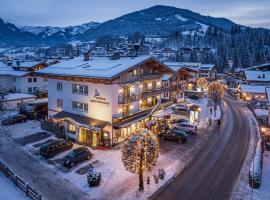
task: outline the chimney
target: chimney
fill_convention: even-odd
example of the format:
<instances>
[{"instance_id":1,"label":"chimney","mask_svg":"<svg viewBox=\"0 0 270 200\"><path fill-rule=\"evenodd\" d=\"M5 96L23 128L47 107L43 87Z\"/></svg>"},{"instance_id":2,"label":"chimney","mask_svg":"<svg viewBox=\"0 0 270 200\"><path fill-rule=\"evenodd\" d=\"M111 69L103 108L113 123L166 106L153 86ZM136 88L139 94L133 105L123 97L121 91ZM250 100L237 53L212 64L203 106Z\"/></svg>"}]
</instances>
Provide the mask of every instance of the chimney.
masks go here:
<instances>
[{"instance_id":1,"label":"chimney","mask_svg":"<svg viewBox=\"0 0 270 200\"><path fill-rule=\"evenodd\" d=\"M90 59L90 52L88 51L89 52L85 52L84 55L84 61L89 61Z\"/></svg>"},{"instance_id":2,"label":"chimney","mask_svg":"<svg viewBox=\"0 0 270 200\"><path fill-rule=\"evenodd\" d=\"M112 53L114 54L111 55L111 60L115 60L120 59L120 53L116 51Z\"/></svg>"}]
</instances>

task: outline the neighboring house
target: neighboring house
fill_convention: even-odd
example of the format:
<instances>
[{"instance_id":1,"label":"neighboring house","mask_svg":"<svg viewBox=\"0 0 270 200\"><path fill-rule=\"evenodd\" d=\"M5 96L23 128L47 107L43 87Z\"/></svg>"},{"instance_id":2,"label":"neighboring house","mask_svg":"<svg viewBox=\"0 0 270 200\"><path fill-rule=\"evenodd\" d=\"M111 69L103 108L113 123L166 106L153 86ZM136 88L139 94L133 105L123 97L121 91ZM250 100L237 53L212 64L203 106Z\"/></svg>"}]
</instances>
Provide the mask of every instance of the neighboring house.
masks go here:
<instances>
[{"instance_id":1,"label":"neighboring house","mask_svg":"<svg viewBox=\"0 0 270 200\"><path fill-rule=\"evenodd\" d=\"M170 80L170 95L169 95L171 99L175 99L179 101L180 100L184 98L184 92L188 87L189 79L193 77L192 76L185 67L184 67L178 64L180 63L174 62L165 62L165 64L171 68L174 72L175 73L171 75Z\"/></svg>"},{"instance_id":2,"label":"neighboring house","mask_svg":"<svg viewBox=\"0 0 270 200\"><path fill-rule=\"evenodd\" d=\"M243 79L247 84L254 85L270 85L270 71L253 70L245 70L243 75Z\"/></svg>"},{"instance_id":3,"label":"neighboring house","mask_svg":"<svg viewBox=\"0 0 270 200\"><path fill-rule=\"evenodd\" d=\"M2 104L3 108L3 110L17 110L19 109L21 104L23 103L35 101L36 97L36 96L31 94L13 93L9 93L7 94L2 96L2 98L0 100Z\"/></svg>"},{"instance_id":4,"label":"neighboring house","mask_svg":"<svg viewBox=\"0 0 270 200\"><path fill-rule=\"evenodd\" d=\"M268 86L260 85L251 85L241 84L240 83L239 88L241 92L241 95L242 99L248 101L252 100L256 100L260 101L265 102L267 101L266 92L266 87L269 87L269 84Z\"/></svg>"},{"instance_id":5,"label":"neighboring house","mask_svg":"<svg viewBox=\"0 0 270 200\"><path fill-rule=\"evenodd\" d=\"M3 92L8 92L27 93L32 94L36 92L38 90L47 90L47 79L41 78L43 77L36 76L34 72L45 67L46 66L44 63L40 62L21 62L23 63L18 62L11 64L7 64L0 62L0 91Z\"/></svg>"},{"instance_id":6,"label":"neighboring house","mask_svg":"<svg viewBox=\"0 0 270 200\"><path fill-rule=\"evenodd\" d=\"M201 64L198 69L199 71L199 77L201 77L205 78L209 80L215 80L217 77L217 70L214 64Z\"/></svg>"},{"instance_id":7,"label":"neighboring house","mask_svg":"<svg viewBox=\"0 0 270 200\"><path fill-rule=\"evenodd\" d=\"M73 59L67 60L38 71L38 74L48 79L48 117L64 125L64 132L67 137L75 139L80 143L95 147L99 145L115 144L122 141L139 130L144 125L144 121L154 109L158 109L158 103L163 96L169 91L169 87L163 87L162 78L164 74L170 74L174 73L170 68L156 59L150 56L128 57L120 57L116 55L111 57L97 57L91 58L89 54L85 54L84 57L77 57Z\"/></svg>"}]
</instances>

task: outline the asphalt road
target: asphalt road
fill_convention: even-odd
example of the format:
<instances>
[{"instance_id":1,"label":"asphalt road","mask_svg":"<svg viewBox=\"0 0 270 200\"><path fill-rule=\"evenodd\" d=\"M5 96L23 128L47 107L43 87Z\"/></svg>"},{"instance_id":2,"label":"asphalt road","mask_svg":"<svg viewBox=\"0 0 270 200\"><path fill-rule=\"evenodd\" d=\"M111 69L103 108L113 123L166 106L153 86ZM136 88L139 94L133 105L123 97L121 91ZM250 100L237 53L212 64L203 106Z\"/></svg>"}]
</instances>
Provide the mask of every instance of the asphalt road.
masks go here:
<instances>
[{"instance_id":1,"label":"asphalt road","mask_svg":"<svg viewBox=\"0 0 270 200\"><path fill-rule=\"evenodd\" d=\"M249 128L249 124L244 112L242 111L243 104L237 102L226 96L222 104L223 116L222 125L212 131L213 137L206 146L196 157L193 162L184 169L180 175L163 190L153 198L157 200L174 200L178 199L183 200L222 200L230 198L232 188L240 172L244 160L249 147L249 141L250 137Z\"/></svg>"}]
</instances>

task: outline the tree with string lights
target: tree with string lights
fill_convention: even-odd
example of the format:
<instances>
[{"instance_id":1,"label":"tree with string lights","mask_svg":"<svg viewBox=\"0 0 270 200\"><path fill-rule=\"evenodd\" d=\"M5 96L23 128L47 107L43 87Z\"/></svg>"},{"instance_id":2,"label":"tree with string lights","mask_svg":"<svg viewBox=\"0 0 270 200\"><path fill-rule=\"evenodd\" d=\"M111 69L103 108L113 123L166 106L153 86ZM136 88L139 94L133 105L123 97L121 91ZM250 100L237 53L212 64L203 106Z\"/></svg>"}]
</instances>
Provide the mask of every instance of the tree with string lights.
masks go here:
<instances>
[{"instance_id":1,"label":"tree with string lights","mask_svg":"<svg viewBox=\"0 0 270 200\"><path fill-rule=\"evenodd\" d=\"M211 82L213 83L209 84L207 92L208 97L213 101L214 105L214 115L216 118L216 113L217 105L220 104L221 99L224 97L224 90L222 84L221 84L218 82Z\"/></svg>"},{"instance_id":2,"label":"tree with string lights","mask_svg":"<svg viewBox=\"0 0 270 200\"><path fill-rule=\"evenodd\" d=\"M207 89L208 83L208 81L204 78L199 78L197 81L197 86L198 86L202 89L200 90L204 90Z\"/></svg>"},{"instance_id":3,"label":"tree with string lights","mask_svg":"<svg viewBox=\"0 0 270 200\"><path fill-rule=\"evenodd\" d=\"M159 153L159 145L158 141L157 136L152 133L151 131L147 130L143 130L140 134L132 136L132 137L127 140L124 144L122 148L122 157L123 165L125 166L126 170L130 171L131 173L135 173L139 175L139 190L144 190L143 174L147 171L152 171L156 163Z\"/></svg>"}]
</instances>

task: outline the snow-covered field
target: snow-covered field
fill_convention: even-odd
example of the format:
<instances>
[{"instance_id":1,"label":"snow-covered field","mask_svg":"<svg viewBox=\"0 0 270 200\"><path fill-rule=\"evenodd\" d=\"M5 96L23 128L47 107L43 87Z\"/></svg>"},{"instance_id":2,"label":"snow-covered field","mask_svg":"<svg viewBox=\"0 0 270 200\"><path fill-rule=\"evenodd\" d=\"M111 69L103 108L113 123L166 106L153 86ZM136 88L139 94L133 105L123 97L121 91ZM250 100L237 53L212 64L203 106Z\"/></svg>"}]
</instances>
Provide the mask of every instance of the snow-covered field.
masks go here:
<instances>
[{"instance_id":1,"label":"snow-covered field","mask_svg":"<svg viewBox=\"0 0 270 200\"><path fill-rule=\"evenodd\" d=\"M10 135L14 138L18 138L22 137L35 133L45 131L40 128L40 122L38 121L33 120L29 120L25 123L19 123L5 127L9 130Z\"/></svg>"},{"instance_id":2,"label":"snow-covered field","mask_svg":"<svg viewBox=\"0 0 270 200\"><path fill-rule=\"evenodd\" d=\"M0 174L0 199L3 200L29 200L31 199L27 197L24 192L20 190L21 189L17 187L6 177L4 175L1 171Z\"/></svg>"}]
</instances>

